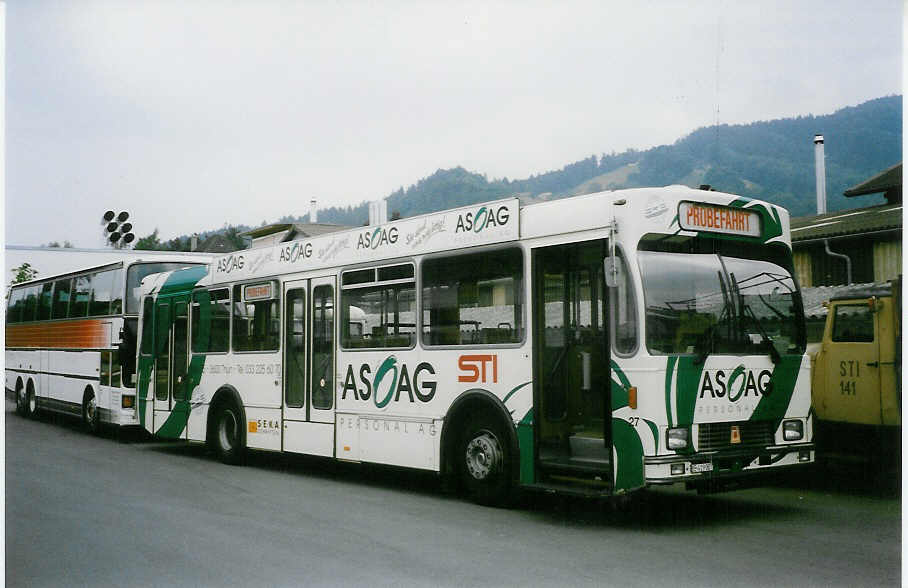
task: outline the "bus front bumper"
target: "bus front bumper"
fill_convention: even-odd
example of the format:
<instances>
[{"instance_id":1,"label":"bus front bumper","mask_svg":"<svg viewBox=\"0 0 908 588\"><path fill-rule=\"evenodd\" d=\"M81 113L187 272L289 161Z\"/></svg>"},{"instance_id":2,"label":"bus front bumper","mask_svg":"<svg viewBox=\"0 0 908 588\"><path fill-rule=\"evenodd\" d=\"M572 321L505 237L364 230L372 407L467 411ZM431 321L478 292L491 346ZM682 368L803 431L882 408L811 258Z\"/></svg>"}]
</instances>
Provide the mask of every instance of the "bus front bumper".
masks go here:
<instances>
[{"instance_id":1,"label":"bus front bumper","mask_svg":"<svg viewBox=\"0 0 908 588\"><path fill-rule=\"evenodd\" d=\"M644 458L646 484L671 484L683 482L692 488L702 491L718 491L742 487L746 481L751 485L758 485L765 477L782 469L807 465L815 461L815 443L800 443L788 445L735 451L727 451L668 456L653 456ZM729 487L724 488L726 481Z\"/></svg>"}]
</instances>

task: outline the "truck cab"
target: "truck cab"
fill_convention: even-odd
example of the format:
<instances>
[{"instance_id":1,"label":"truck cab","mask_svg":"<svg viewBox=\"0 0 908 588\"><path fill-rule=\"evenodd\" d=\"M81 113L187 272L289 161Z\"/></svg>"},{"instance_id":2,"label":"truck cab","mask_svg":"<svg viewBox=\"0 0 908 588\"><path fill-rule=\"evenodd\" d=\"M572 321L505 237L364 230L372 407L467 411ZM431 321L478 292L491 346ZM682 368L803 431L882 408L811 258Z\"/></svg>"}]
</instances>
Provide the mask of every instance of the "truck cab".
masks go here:
<instances>
[{"instance_id":1,"label":"truck cab","mask_svg":"<svg viewBox=\"0 0 908 588\"><path fill-rule=\"evenodd\" d=\"M828 311L822 341L812 358L812 404L817 420L817 440L820 451L828 453L842 451L857 453L865 451L886 455L897 451L901 422L901 277L888 283L871 285L865 289L834 297L825 304ZM877 443L882 443L892 448L882 447Z\"/></svg>"}]
</instances>

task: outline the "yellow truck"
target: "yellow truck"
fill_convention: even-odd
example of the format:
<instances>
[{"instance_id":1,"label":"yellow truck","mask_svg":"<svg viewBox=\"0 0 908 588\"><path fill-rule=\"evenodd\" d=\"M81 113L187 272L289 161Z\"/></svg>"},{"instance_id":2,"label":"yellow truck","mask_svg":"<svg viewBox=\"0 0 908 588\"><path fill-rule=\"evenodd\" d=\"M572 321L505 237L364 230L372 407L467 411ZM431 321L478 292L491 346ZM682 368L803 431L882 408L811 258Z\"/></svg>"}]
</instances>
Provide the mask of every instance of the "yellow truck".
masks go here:
<instances>
[{"instance_id":1,"label":"yellow truck","mask_svg":"<svg viewBox=\"0 0 908 588\"><path fill-rule=\"evenodd\" d=\"M816 418L815 431L819 457L857 456L892 464L897 463L900 455L901 409L901 277L888 283L869 285L864 289L835 296L824 305L828 310L822 341L812 353L812 405Z\"/></svg>"}]
</instances>

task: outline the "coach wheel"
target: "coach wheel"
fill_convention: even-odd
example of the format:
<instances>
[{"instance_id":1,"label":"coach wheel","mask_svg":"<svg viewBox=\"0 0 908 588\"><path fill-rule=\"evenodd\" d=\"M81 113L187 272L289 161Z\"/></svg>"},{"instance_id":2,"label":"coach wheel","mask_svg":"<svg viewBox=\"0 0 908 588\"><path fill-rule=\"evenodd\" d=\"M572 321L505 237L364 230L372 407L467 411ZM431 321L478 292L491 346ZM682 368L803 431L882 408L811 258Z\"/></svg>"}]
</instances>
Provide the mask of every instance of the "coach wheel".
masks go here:
<instances>
[{"instance_id":1,"label":"coach wheel","mask_svg":"<svg viewBox=\"0 0 908 588\"><path fill-rule=\"evenodd\" d=\"M25 410L26 400L25 395L25 391L21 380L17 380L15 389L16 411L17 414L24 416L26 412Z\"/></svg>"},{"instance_id":2,"label":"coach wheel","mask_svg":"<svg viewBox=\"0 0 908 588\"><path fill-rule=\"evenodd\" d=\"M231 401L223 404L217 415L215 442L216 453L222 462L235 465L241 462L244 450L244 441L239 412Z\"/></svg>"},{"instance_id":3,"label":"coach wheel","mask_svg":"<svg viewBox=\"0 0 908 588\"><path fill-rule=\"evenodd\" d=\"M26 393L25 414L30 418L35 418L38 412L37 405L37 400L33 384L30 381L26 388Z\"/></svg>"},{"instance_id":4,"label":"coach wheel","mask_svg":"<svg viewBox=\"0 0 908 588\"><path fill-rule=\"evenodd\" d=\"M100 416L96 398L93 392L87 391L83 406L83 423L86 430L94 434L98 434L100 431Z\"/></svg>"},{"instance_id":5,"label":"coach wheel","mask_svg":"<svg viewBox=\"0 0 908 588\"><path fill-rule=\"evenodd\" d=\"M464 432L459 449L461 478L470 498L479 504L501 506L509 503L511 486L509 448L504 430L497 422L487 416L477 415L470 419Z\"/></svg>"}]
</instances>

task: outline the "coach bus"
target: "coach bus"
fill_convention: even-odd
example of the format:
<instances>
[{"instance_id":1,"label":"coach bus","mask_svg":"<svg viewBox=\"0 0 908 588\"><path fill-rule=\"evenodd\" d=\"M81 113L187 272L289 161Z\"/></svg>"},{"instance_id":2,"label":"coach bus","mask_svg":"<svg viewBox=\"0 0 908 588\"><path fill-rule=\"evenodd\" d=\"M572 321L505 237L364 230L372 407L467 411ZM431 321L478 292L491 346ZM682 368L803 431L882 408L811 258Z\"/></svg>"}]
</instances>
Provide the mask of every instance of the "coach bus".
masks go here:
<instances>
[{"instance_id":1,"label":"coach bus","mask_svg":"<svg viewBox=\"0 0 908 588\"><path fill-rule=\"evenodd\" d=\"M146 255L72 272L13 285L8 296L6 315L5 387L15 395L17 413L30 417L42 410L79 416L90 431L98 432L103 425L139 426L135 398L135 355L139 300L139 287L143 278L148 275L209 262L212 256L203 254L164 254L150 252Z\"/></svg>"},{"instance_id":2,"label":"coach bus","mask_svg":"<svg viewBox=\"0 0 908 588\"><path fill-rule=\"evenodd\" d=\"M599 193L522 206L517 199L507 199L226 255L204 266L149 276L144 282L138 358L138 415L145 429L161 437L207 443L225 463L241 462L245 449L280 451L435 471L457 482L477 503L506 503L518 488L603 496L624 494L654 484L686 483L691 490L714 491L763 482L769 474L807 465L814 459L803 307L792 269L788 212L776 206L723 193L672 186Z\"/></svg>"}]
</instances>

